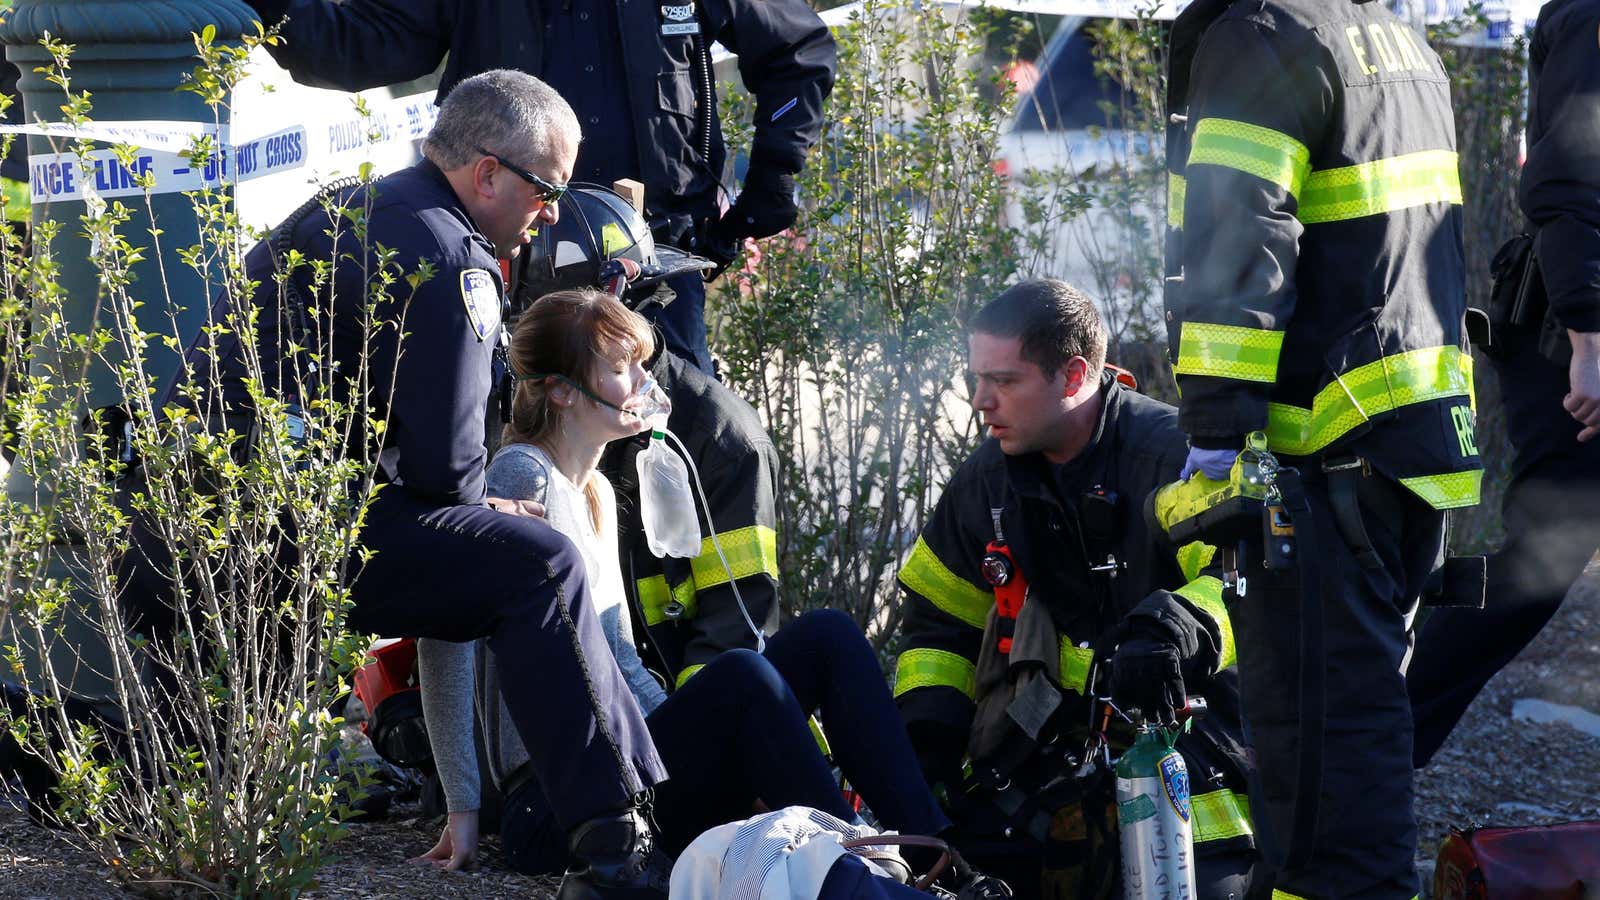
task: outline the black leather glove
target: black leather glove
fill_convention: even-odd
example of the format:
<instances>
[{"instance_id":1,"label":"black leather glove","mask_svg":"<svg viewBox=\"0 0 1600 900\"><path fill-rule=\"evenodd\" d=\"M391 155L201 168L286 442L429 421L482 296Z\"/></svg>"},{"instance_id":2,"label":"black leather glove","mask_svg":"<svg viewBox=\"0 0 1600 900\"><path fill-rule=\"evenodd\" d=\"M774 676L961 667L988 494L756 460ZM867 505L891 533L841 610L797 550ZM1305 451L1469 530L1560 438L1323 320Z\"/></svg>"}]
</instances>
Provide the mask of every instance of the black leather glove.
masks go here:
<instances>
[{"instance_id":1,"label":"black leather glove","mask_svg":"<svg viewBox=\"0 0 1600 900\"><path fill-rule=\"evenodd\" d=\"M951 851L951 880L956 890L956 900L1006 900L1014 896L1011 888L1001 879L984 874L972 867L953 846Z\"/></svg>"},{"instance_id":2,"label":"black leather glove","mask_svg":"<svg viewBox=\"0 0 1600 900\"><path fill-rule=\"evenodd\" d=\"M1138 708L1148 721L1166 725L1176 723L1177 712L1186 706L1187 701L1182 670L1182 653L1166 629L1152 620L1134 618L1123 622L1101 639L1101 650L1109 653L1111 663L1110 684L1113 701L1124 710Z\"/></svg>"},{"instance_id":3,"label":"black leather glove","mask_svg":"<svg viewBox=\"0 0 1600 900\"><path fill-rule=\"evenodd\" d=\"M747 172L743 188L733 205L711 229L712 242L718 244L736 244L746 238L762 238L774 235L791 226L799 215L795 199L795 175L753 161Z\"/></svg>"}]
</instances>

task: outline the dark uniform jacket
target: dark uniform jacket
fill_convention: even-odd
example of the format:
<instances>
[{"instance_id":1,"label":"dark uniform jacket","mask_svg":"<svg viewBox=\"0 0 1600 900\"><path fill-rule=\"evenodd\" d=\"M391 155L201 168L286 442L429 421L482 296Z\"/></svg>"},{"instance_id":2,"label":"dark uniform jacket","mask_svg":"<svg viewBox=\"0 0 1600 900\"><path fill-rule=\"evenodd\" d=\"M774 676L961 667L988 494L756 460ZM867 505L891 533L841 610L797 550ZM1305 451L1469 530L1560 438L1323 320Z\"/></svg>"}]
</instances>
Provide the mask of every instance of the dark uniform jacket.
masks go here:
<instances>
[{"instance_id":1,"label":"dark uniform jacket","mask_svg":"<svg viewBox=\"0 0 1600 900\"><path fill-rule=\"evenodd\" d=\"M252 0L252 4L269 24L288 14L283 43L269 50L300 82L350 91L392 84L428 75L445 59L439 101L458 81L489 69L513 68L539 75L546 54L539 0L347 0ZM623 46L616 48L626 68L627 96L603 99L633 121L641 173L616 173L610 178L639 177L653 212L691 212L702 216L713 212L726 154L713 100L708 110L702 106L710 85L699 86L696 37L671 28L666 12L681 5L618 0L616 10ZM792 174L801 170L806 151L820 136L823 102L832 86L837 54L831 32L803 0L691 0L705 44L716 40L738 55L741 78L756 98L752 160Z\"/></svg>"},{"instance_id":2,"label":"dark uniform jacket","mask_svg":"<svg viewBox=\"0 0 1600 900\"><path fill-rule=\"evenodd\" d=\"M619 555L635 621L635 633L641 636L639 651L647 666L663 672L671 686L680 685L721 651L756 647L756 640L737 604L730 581L709 535L715 532L752 622L769 635L777 629L779 610L775 499L777 454L754 409L722 384L674 354L663 350L649 369L673 404L667 427L682 440L701 476L710 510L709 523L696 495L703 535L702 551L695 559L656 558L648 548L640 516L636 458L648 443L649 433L609 444L599 466L617 492Z\"/></svg>"},{"instance_id":3,"label":"dark uniform jacket","mask_svg":"<svg viewBox=\"0 0 1600 900\"><path fill-rule=\"evenodd\" d=\"M1527 133L1527 156L1520 187L1522 209L1535 229L1540 266L1552 310L1563 327L1582 332L1600 332L1600 44L1600 0L1554 0L1542 7L1530 48L1530 105Z\"/></svg>"},{"instance_id":4,"label":"dark uniform jacket","mask_svg":"<svg viewBox=\"0 0 1600 900\"><path fill-rule=\"evenodd\" d=\"M1244 800L1246 787L1239 729L1238 689L1232 633L1219 578L1198 574L1210 560L1210 548L1195 544L1176 552L1150 535L1141 508L1151 490L1178 477L1187 449L1174 408L1127 390L1108 375L1103 380L1104 407L1095 436L1076 459L1055 467L1038 454L1010 458L988 439L953 474L898 577L909 604L896 676L895 697L926 770L949 771L960 759L930 759L930 754L962 754L973 721L975 669L995 595L980 571L987 545L995 538L994 511L998 509L1002 533L1031 589L1026 603L1046 603L1060 637L1064 706L1056 715L1071 723L1088 722L1089 708L1084 695L1097 639L1131 612L1162 608L1167 623L1185 630L1184 640L1196 650L1193 671L1185 671L1186 690L1209 701L1211 712L1177 743L1185 756L1194 795L1197 841L1233 846L1252 835ZM1115 500L1107 507L1085 495L1101 489ZM1089 570L1108 562L1114 556L1116 577ZM981 778L985 760L972 761Z\"/></svg>"},{"instance_id":5,"label":"dark uniform jacket","mask_svg":"<svg viewBox=\"0 0 1600 900\"><path fill-rule=\"evenodd\" d=\"M481 234L440 170L425 160L377 181L371 188L347 189L336 208L367 209L368 235L364 245L343 227L330 291L318 296L310 291L310 266L301 266L294 275L301 296L312 297L316 310L331 310L331 317L312 312L308 321L315 333L331 333L332 360L321 360L318 371L333 377L317 380L341 397L348 397L347 381L361 371L366 353L364 393L375 417L386 421L376 478L429 503L445 506L480 503L485 499L485 411L491 388L491 358L500 338L501 275L492 244ZM275 272L282 261L265 239L246 256L246 276L261 283L256 298L263 360L283 359L278 387L285 398L295 398L299 386L292 372L307 361L280 350L291 342L285 325L297 311L281 308ZM329 216L318 207L295 223L288 245L312 260L335 259ZM383 269L396 280L373 312L377 321L398 322L398 327L374 328L369 342L364 307L379 276L375 258L359 259L362 246L393 250ZM235 407L246 401L238 392L246 372L236 347L224 353L221 372L225 399ZM433 267L433 275L413 290L406 278L419 273L423 262Z\"/></svg>"},{"instance_id":6,"label":"dark uniform jacket","mask_svg":"<svg viewBox=\"0 0 1600 900\"><path fill-rule=\"evenodd\" d=\"M1279 455L1357 454L1438 509L1476 504L1482 470L1473 433L1471 357L1464 349L1464 270L1461 245L1461 196L1447 74L1423 38L1377 2L1325 0L1200 0L1178 17L1172 33L1167 152L1170 171L1167 310L1170 348L1182 397L1181 425L1198 447L1240 447L1246 433L1262 429Z\"/></svg>"}]
</instances>

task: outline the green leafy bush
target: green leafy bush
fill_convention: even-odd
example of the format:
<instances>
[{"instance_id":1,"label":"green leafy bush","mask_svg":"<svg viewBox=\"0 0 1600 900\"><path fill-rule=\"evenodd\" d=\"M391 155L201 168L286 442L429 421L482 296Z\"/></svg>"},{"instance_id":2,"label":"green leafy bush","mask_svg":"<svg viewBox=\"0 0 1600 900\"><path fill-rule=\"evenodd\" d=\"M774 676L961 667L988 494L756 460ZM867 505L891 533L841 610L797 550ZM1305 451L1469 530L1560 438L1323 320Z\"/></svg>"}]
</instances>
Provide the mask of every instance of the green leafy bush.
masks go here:
<instances>
[{"instance_id":1,"label":"green leafy bush","mask_svg":"<svg viewBox=\"0 0 1600 900\"><path fill-rule=\"evenodd\" d=\"M374 492L371 449L382 426L363 404L373 377L364 361L354 372L330 366L326 330L308 331L289 386L299 405L267 390L269 361L246 351L253 414L224 413L217 399L188 385L171 394L161 371L196 338L177 325L183 306L227 298L204 318L206 338L254 348L260 313L243 269L243 249L262 236L242 227L226 189L189 194L201 237L195 245L165 248L146 182L145 209L91 196L78 222L39 221L28 257L17 234L4 235L4 327L8 343L3 444L15 460L0 518L6 591L0 609L7 677L33 692L28 711L7 721L10 736L45 762L60 781L43 814L141 891L165 894L292 897L310 885L365 775L332 762L342 723L333 710L366 643L344 629L350 583L360 562L356 527ZM127 619L125 558L142 553L177 586L172 635ZM55 240L64 227L86 232L99 285L94 322L67 317ZM260 33L240 44L218 44L209 29L196 40L202 64L189 84L221 116L249 49L272 36ZM367 329L401 326L376 318L381 300L403 299L427 273L400 273L380 247L371 273ZM163 279L136 279L134 263L166 252L202 277L205 296L171 297ZM48 43L69 121L87 122L91 100L71 87L68 45ZM358 256L342 251L329 263L289 253L274 281L282 297L290 272L309 270L319 285ZM69 690L88 679L107 684L98 717L68 717ZM352 222L355 241L364 241L365 196L348 208L321 207L310 215ZM91 411L91 387L109 380L124 406ZM185 372L215 364L217 353L209 339L182 364ZM129 523L137 517L149 525L149 547L130 547ZM197 166L219 150L205 138L189 154ZM117 154L128 165L135 149L121 146Z\"/></svg>"}]
</instances>

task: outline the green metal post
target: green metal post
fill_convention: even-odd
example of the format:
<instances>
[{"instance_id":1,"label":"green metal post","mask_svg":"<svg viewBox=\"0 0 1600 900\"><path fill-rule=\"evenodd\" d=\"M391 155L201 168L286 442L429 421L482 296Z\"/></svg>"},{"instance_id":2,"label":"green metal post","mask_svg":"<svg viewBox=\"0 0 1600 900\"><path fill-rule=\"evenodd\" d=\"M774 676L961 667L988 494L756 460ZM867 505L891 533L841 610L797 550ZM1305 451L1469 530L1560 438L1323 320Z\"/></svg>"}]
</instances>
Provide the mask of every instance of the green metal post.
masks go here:
<instances>
[{"instance_id":1,"label":"green metal post","mask_svg":"<svg viewBox=\"0 0 1600 900\"><path fill-rule=\"evenodd\" d=\"M63 90L34 69L51 66L50 54L39 43L46 35L75 46L69 62L72 90L90 92L94 123L158 120L214 123L217 115L195 94L177 89L198 64L195 35L214 25L217 41L234 42L255 28L256 16L242 0L17 0L0 25L8 59L22 70L21 97L28 122L62 120ZM174 314L180 335L196 333L210 303L203 279L180 261L177 251L198 242L199 228L190 200L177 191L152 194L151 198L123 197L135 214L119 231L132 245L144 247L145 260L135 265L133 295L144 303L140 327L159 334L173 332L165 315ZM66 299L63 315L74 332L86 333L96 324L98 273L79 220L86 208L84 199L50 199L53 193L70 194L65 177L84 181L84 175L30 165L34 225L48 218L63 224L52 245ZM52 654L59 671L75 671L73 691L84 696L100 696L105 690L103 650L89 625L69 622L67 637ZM123 403L112 372L97 366L80 374L90 382L89 401L79 415ZM156 342L148 348L147 372L158 385L170 379L181 357ZM34 162L49 162L51 154L69 149L61 139L29 135L26 149ZM35 486L18 467L7 478L8 495L25 503L36 496ZM109 164L102 167L99 188L117 177ZM150 236L152 227L161 229L159 252ZM70 569L58 562L52 575L62 576ZM34 372L49 360L34 360Z\"/></svg>"}]
</instances>

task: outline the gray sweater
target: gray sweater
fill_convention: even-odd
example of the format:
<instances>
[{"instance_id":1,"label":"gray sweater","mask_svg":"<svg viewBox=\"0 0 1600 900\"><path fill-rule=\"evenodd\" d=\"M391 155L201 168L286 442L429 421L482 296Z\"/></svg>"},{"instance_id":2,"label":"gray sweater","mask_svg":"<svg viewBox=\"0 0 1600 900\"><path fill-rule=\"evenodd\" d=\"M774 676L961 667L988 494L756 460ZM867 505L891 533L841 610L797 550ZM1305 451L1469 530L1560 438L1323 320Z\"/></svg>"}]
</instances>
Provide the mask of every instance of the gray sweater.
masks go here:
<instances>
[{"instance_id":1,"label":"gray sweater","mask_svg":"<svg viewBox=\"0 0 1600 900\"><path fill-rule=\"evenodd\" d=\"M564 476L541 449L527 444L508 444L499 449L487 470L488 494L501 498L537 500L545 504L548 523L574 543L583 558L593 606L605 632L610 649L642 710L647 714L665 701L665 690L645 668L635 648L617 554L615 498L610 484L597 472L601 510L601 528L595 529L584 491ZM491 775L498 785L529 758L501 697L498 668L482 640L463 644L425 638L417 642L423 706L431 745L451 813L479 808L481 788L473 737L474 707L481 722Z\"/></svg>"}]
</instances>

